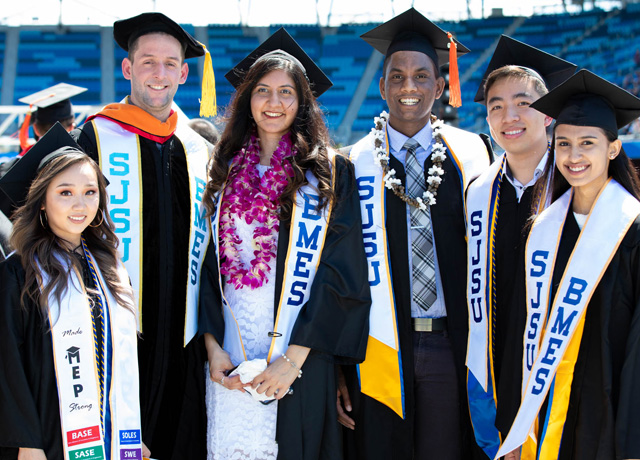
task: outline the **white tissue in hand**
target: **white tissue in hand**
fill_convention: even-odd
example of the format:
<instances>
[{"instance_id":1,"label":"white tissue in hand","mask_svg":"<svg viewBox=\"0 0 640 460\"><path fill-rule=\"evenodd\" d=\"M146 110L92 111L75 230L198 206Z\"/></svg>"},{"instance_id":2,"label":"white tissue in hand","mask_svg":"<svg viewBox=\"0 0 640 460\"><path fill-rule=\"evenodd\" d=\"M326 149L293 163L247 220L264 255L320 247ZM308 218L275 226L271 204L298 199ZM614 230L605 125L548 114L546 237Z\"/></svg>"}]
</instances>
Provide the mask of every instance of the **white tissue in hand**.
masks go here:
<instances>
[{"instance_id":1,"label":"white tissue in hand","mask_svg":"<svg viewBox=\"0 0 640 460\"><path fill-rule=\"evenodd\" d=\"M229 376L239 375L243 384L249 383L267 368L267 361L264 359L253 359L255 360L245 361L239 364L235 370L230 373ZM250 387L245 387L244 390L250 394L255 401L267 401L275 398L266 396L264 393L260 394L254 389Z\"/></svg>"},{"instance_id":2,"label":"white tissue in hand","mask_svg":"<svg viewBox=\"0 0 640 460\"><path fill-rule=\"evenodd\" d=\"M267 361L264 359L253 359L255 360L245 361L241 363L229 374L230 376L239 375L242 382L244 384L251 382L255 377L264 371L267 367Z\"/></svg>"}]
</instances>

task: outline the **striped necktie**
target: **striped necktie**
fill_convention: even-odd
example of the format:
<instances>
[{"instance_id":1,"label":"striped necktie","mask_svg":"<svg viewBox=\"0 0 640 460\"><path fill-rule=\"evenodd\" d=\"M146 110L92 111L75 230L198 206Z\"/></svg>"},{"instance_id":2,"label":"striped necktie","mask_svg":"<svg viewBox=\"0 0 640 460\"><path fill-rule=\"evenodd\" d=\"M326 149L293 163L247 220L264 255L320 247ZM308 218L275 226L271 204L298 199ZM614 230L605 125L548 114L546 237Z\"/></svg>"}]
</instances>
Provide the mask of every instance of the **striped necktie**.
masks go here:
<instances>
[{"instance_id":1,"label":"striped necktie","mask_svg":"<svg viewBox=\"0 0 640 460\"><path fill-rule=\"evenodd\" d=\"M432 306L437 297L433 241L430 214L429 210L425 211L411 206L410 215L412 250L412 299L420 308L426 311ZM425 182L423 168L416 158L415 152L419 145L416 140L409 138L402 148L407 148L406 159L407 189L408 195L413 197L422 196L425 190Z\"/></svg>"}]
</instances>

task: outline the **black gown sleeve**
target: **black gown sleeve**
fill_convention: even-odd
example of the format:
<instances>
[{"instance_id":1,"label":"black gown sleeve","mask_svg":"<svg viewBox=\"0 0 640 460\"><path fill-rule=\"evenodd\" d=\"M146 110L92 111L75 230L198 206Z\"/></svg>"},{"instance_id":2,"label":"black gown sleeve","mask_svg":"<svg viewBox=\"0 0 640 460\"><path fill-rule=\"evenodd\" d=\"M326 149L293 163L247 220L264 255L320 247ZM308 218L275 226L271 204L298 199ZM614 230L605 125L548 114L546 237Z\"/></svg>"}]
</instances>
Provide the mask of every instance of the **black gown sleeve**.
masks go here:
<instances>
[{"instance_id":1,"label":"black gown sleeve","mask_svg":"<svg viewBox=\"0 0 640 460\"><path fill-rule=\"evenodd\" d=\"M32 392L26 369L27 364L41 366L43 363L29 363L26 349L26 328L30 325L29 315L38 315L37 311L28 311L20 307L20 296L24 281L24 272L16 255L0 263L0 447L24 447L45 449L45 444L36 400Z\"/></svg>"},{"instance_id":2,"label":"black gown sleeve","mask_svg":"<svg viewBox=\"0 0 640 460\"><path fill-rule=\"evenodd\" d=\"M361 215L359 197L352 163L338 155L335 166L335 183L336 203L333 209L319 265L311 288L309 300L302 309L293 328L290 343L306 347L335 356L341 363L356 363L364 360L368 338L368 323L371 301L368 280L368 270L362 235Z\"/></svg>"},{"instance_id":3,"label":"black gown sleeve","mask_svg":"<svg viewBox=\"0 0 640 460\"><path fill-rule=\"evenodd\" d=\"M199 334L209 333L213 335L221 347L223 343L225 326L222 308L222 302L219 284L218 263L214 246L215 242L212 240L209 245L207 251L202 268L201 275L199 297Z\"/></svg>"},{"instance_id":4,"label":"black gown sleeve","mask_svg":"<svg viewBox=\"0 0 640 460\"><path fill-rule=\"evenodd\" d=\"M621 264L629 267L629 285L623 290L627 292L624 302L630 309L631 320L629 327L621 373L618 406L618 413L616 423L616 452L619 459L640 458L640 401L640 263L640 220L638 218L630 230L636 232L632 247L627 251L623 252L622 257L629 260L622 260Z\"/></svg>"}]
</instances>

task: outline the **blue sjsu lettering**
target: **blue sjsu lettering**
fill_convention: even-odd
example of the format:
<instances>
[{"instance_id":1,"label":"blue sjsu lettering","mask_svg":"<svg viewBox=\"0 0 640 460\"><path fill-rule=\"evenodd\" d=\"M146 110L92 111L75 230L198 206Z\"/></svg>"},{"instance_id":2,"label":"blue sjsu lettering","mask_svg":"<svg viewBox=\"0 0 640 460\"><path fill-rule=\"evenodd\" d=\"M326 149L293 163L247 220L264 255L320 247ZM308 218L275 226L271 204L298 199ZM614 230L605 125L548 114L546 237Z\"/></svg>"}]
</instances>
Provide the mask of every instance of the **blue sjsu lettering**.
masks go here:
<instances>
[{"instance_id":1,"label":"blue sjsu lettering","mask_svg":"<svg viewBox=\"0 0 640 460\"><path fill-rule=\"evenodd\" d=\"M471 265L469 268L471 275L471 291L472 297L469 298L474 322L479 323L483 321L483 312L481 291L482 281L482 268L477 266L480 264L480 250L482 243L482 239L476 239L474 253L471 258ZM483 211L479 210L471 213L470 219L471 231L471 237L477 237L482 234L483 229L482 220Z\"/></svg>"}]
</instances>

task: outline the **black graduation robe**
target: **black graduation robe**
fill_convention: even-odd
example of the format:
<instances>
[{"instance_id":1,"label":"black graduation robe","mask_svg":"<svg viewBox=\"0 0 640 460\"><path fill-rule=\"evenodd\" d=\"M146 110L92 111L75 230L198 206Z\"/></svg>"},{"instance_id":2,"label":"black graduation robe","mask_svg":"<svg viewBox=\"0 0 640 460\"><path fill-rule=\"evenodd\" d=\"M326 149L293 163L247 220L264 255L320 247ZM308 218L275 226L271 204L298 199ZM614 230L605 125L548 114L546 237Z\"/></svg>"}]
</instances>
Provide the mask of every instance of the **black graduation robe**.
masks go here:
<instances>
[{"instance_id":1,"label":"black graduation robe","mask_svg":"<svg viewBox=\"0 0 640 460\"><path fill-rule=\"evenodd\" d=\"M31 302L27 302L26 309L20 307L20 297L24 282L25 273L18 256L13 255L0 264L0 363L0 456L3 460L17 458L17 447L27 447L43 449L49 459L63 459L61 428L57 388L54 366L51 336L48 331L49 325L39 312L39 307Z\"/></svg>"},{"instance_id":2,"label":"black graduation robe","mask_svg":"<svg viewBox=\"0 0 640 460\"><path fill-rule=\"evenodd\" d=\"M524 289L520 289L519 282L524 275L525 246L528 233L525 228L530 215L533 187L526 188L519 203L514 186L504 177L500 191L500 200L496 232L496 304L494 356L494 370L496 382L498 404L496 418L496 426L505 438L516 416L520 401L520 384L522 377L523 337L526 321L526 306Z\"/></svg>"},{"instance_id":3,"label":"black graduation robe","mask_svg":"<svg viewBox=\"0 0 640 460\"><path fill-rule=\"evenodd\" d=\"M352 165L343 157L337 155L335 166L337 203L333 209L319 265L311 289L309 301L303 307L293 327L290 344L308 347L312 349L302 368L303 376L292 383L293 393L279 401L276 434L279 460L338 460L342 458L342 444L336 406L337 386L335 364L355 364L364 360L368 338L368 323L371 300L368 282L368 270L362 237L359 197ZM200 333L212 333L221 345L224 338L224 322L218 276L218 262L211 242L207 253L202 274L200 297ZM281 293L287 249L289 245L290 221L281 221L278 242L274 304L274 320Z\"/></svg>"},{"instance_id":4,"label":"black graduation robe","mask_svg":"<svg viewBox=\"0 0 640 460\"><path fill-rule=\"evenodd\" d=\"M143 251L142 336L138 343L142 437L153 458L165 459L200 459L206 457L206 418L202 372L206 357L203 341L195 338L187 346L183 346L188 257L190 208L188 174L185 153L179 140L175 135L161 145L140 135L142 189L143 197L142 239ZM97 161L98 157L95 131L91 122L71 133L82 149Z\"/></svg>"},{"instance_id":5,"label":"black graduation robe","mask_svg":"<svg viewBox=\"0 0 640 460\"><path fill-rule=\"evenodd\" d=\"M413 388L414 374L413 341L413 330L411 322L411 301L406 204L392 192L388 191L385 200L387 215L385 222L388 238L391 273L395 301L401 354L405 404L405 416L404 420L388 407L360 392L355 366L343 367L353 408L349 414L355 420L355 430L344 429L346 457L351 460L405 460L413 458L414 434L414 418L415 400ZM460 418L462 425L463 445L462 454L464 459L477 458L482 453L475 441L469 415L466 392L466 361L468 326L468 312L466 296L467 267L467 254L465 216L460 176L452 160L448 157L442 164L445 174L437 193L437 204L431 208L432 224L441 280L446 304L448 333L452 344L460 391ZM390 158L390 168L396 170L396 177L405 183L406 174L401 163L391 153ZM425 184L432 161L429 155L424 164Z\"/></svg>"},{"instance_id":6,"label":"black graduation robe","mask_svg":"<svg viewBox=\"0 0 640 460\"><path fill-rule=\"evenodd\" d=\"M567 418L563 432L559 460L602 460L640 458L640 356L640 216L629 229L598 285L587 307L584 330L575 367ZM562 275L579 235L580 229L570 211L563 230L553 275L553 285L552 292L555 297ZM546 402L540 413L545 414Z\"/></svg>"},{"instance_id":7,"label":"black graduation robe","mask_svg":"<svg viewBox=\"0 0 640 460\"><path fill-rule=\"evenodd\" d=\"M0 264L0 355L2 359L0 369L0 460L15 460L18 455L18 447L41 448L49 460L64 459L57 383L53 355L53 347L49 321L40 314L38 306L27 299L25 308L21 308L20 297L25 281L25 273L19 257L15 254ZM80 261L83 268L83 283L90 288L96 288L85 258ZM98 348L102 346L99 334Z\"/></svg>"}]
</instances>

